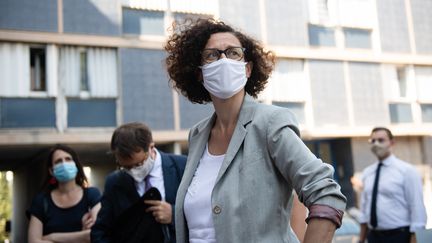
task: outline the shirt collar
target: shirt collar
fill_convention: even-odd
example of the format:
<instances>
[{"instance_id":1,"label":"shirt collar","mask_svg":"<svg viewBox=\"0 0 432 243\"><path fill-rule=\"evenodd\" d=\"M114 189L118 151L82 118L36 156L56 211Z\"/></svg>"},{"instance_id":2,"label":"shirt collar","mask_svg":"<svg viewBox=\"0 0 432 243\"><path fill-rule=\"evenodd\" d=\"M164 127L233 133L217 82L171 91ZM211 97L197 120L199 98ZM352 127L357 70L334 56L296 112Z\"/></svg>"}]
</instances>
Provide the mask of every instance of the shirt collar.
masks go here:
<instances>
[{"instance_id":1,"label":"shirt collar","mask_svg":"<svg viewBox=\"0 0 432 243\"><path fill-rule=\"evenodd\" d=\"M162 169L161 166L162 165L161 160L161 156L157 149L155 147L154 149L156 153L156 157L155 160L154 165L149 175L152 177L160 177L161 175L160 170Z\"/></svg>"},{"instance_id":2,"label":"shirt collar","mask_svg":"<svg viewBox=\"0 0 432 243\"><path fill-rule=\"evenodd\" d=\"M395 156L392 154L391 153L388 157L383 160L382 159L382 164L386 166L389 166L389 164L390 166L392 159L393 161Z\"/></svg>"}]
</instances>

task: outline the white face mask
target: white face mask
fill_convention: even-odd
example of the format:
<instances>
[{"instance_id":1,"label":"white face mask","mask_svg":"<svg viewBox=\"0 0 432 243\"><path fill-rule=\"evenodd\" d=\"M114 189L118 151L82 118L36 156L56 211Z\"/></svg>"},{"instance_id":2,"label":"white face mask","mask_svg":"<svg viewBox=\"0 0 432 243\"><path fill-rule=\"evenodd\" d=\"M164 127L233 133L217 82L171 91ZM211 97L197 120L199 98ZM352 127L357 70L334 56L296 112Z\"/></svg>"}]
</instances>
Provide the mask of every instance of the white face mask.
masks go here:
<instances>
[{"instance_id":1,"label":"white face mask","mask_svg":"<svg viewBox=\"0 0 432 243\"><path fill-rule=\"evenodd\" d=\"M383 157L390 153L390 148L387 146L383 144L377 143L373 143L371 147L371 151L380 159L385 158Z\"/></svg>"},{"instance_id":2,"label":"white face mask","mask_svg":"<svg viewBox=\"0 0 432 243\"><path fill-rule=\"evenodd\" d=\"M221 99L227 99L231 97L242 89L243 89L247 81L246 74L246 62L233 60L226 58L222 58L217 61L205 65L201 67L204 81L203 84L207 91L213 95Z\"/></svg>"},{"instance_id":3,"label":"white face mask","mask_svg":"<svg viewBox=\"0 0 432 243\"><path fill-rule=\"evenodd\" d=\"M147 159L144 161L142 165L135 167L134 168L125 170L128 174L132 176L136 182L140 182L144 180L146 176L150 173L153 168L155 160L152 159L150 155L149 155Z\"/></svg>"}]
</instances>

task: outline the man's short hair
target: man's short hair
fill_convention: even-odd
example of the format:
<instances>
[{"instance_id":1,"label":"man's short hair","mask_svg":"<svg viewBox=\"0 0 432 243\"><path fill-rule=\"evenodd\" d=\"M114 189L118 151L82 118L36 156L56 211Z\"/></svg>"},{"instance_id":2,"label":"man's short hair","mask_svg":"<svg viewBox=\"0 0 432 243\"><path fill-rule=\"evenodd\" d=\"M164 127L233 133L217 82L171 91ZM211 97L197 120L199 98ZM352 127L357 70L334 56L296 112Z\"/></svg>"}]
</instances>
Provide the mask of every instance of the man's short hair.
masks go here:
<instances>
[{"instance_id":1,"label":"man's short hair","mask_svg":"<svg viewBox=\"0 0 432 243\"><path fill-rule=\"evenodd\" d=\"M376 127L372 129L371 134L375 133L373 132L381 131L385 131L387 134L389 139L392 140L393 140L393 135L392 133L388 128L384 127Z\"/></svg>"},{"instance_id":2,"label":"man's short hair","mask_svg":"<svg viewBox=\"0 0 432 243\"><path fill-rule=\"evenodd\" d=\"M132 123L127 123L122 125L115 130L112 136L111 143L111 152L116 156L122 158L131 158L132 154L141 150L141 149L145 152L147 152L151 143L153 142L152 135L151 131L148 126L143 123L134 122Z\"/></svg>"}]
</instances>

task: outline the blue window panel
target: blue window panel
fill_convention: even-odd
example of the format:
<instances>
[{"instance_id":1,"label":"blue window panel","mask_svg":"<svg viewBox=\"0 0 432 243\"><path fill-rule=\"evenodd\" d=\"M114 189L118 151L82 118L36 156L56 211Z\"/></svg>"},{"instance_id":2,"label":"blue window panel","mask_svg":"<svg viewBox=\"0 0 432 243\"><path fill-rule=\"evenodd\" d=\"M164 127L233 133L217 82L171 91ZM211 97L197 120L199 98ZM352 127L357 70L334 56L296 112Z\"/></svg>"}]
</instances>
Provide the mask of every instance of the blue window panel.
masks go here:
<instances>
[{"instance_id":1,"label":"blue window panel","mask_svg":"<svg viewBox=\"0 0 432 243\"><path fill-rule=\"evenodd\" d=\"M174 112L172 90L168 82L166 70L163 63L166 56L165 52L161 50L138 49L128 48L121 48L120 52L122 83L122 122L128 122L141 121L146 123L153 130L174 130Z\"/></svg>"},{"instance_id":2,"label":"blue window panel","mask_svg":"<svg viewBox=\"0 0 432 243\"><path fill-rule=\"evenodd\" d=\"M272 104L278 106L287 108L296 116L297 120L300 124L304 124L305 122L305 118L304 103L296 102L279 102L273 101Z\"/></svg>"},{"instance_id":3,"label":"blue window panel","mask_svg":"<svg viewBox=\"0 0 432 243\"><path fill-rule=\"evenodd\" d=\"M20 128L43 127L56 127L55 103L55 99L45 99L11 98L2 98L0 101L0 127L5 128Z\"/></svg>"},{"instance_id":4,"label":"blue window panel","mask_svg":"<svg viewBox=\"0 0 432 243\"><path fill-rule=\"evenodd\" d=\"M413 121L412 117L411 106L410 104L389 104L390 115L390 119L392 123L409 123Z\"/></svg>"},{"instance_id":5,"label":"blue window panel","mask_svg":"<svg viewBox=\"0 0 432 243\"><path fill-rule=\"evenodd\" d=\"M133 9L123 8L123 33L126 34L149 35L164 35L164 12L159 11L155 11L137 10Z\"/></svg>"},{"instance_id":6,"label":"blue window panel","mask_svg":"<svg viewBox=\"0 0 432 243\"><path fill-rule=\"evenodd\" d=\"M421 104L422 117L422 121L424 122L428 122L428 123L432 122L432 104Z\"/></svg>"},{"instance_id":7,"label":"blue window panel","mask_svg":"<svg viewBox=\"0 0 432 243\"><path fill-rule=\"evenodd\" d=\"M94 99L86 100L72 99L68 99L67 105L68 107L68 127L116 127L116 99Z\"/></svg>"},{"instance_id":8,"label":"blue window panel","mask_svg":"<svg viewBox=\"0 0 432 243\"><path fill-rule=\"evenodd\" d=\"M370 49L371 47L371 32L368 30L357 29L349 28L344 28L345 40L345 47L350 48L357 48Z\"/></svg>"},{"instance_id":9,"label":"blue window panel","mask_svg":"<svg viewBox=\"0 0 432 243\"><path fill-rule=\"evenodd\" d=\"M59 1L53 0L0 0L0 29L5 29L28 30L34 31L57 32L57 27L58 23L57 18L57 2Z\"/></svg>"},{"instance_id":10,"label":"blue window panel","mask_svg":"<svg viewBox=\"0 0 432 243\"><path fill-rule=\"evenodd\" d=\"M95 35L116 36L120 35L120 12L116 1L106 0L63 0L63 25L65 33L78 33Z\"/></svg>"},{"instance_id":11,"label":"blue window panel","mask_svg":"<svg viewBox=\"0 0 432 243\"><path fill-rule=\"evenodd\" d=\"M180 115L181 130L182 129L189 129L194 125L200 121L212 115L214 111L213 105L211 103L203 104L198 104L192 103L183 96L181 94L179 97Z\"/></svg>"},{"instance_id":12,"label":"blue window panel","mask_svg":"<svg viewBox=\"0 0 432 243\"><path fill-rule=\"evenodd\" d=\"M320 26L313 25L309 25L308 31L309 35L309 44L313 46L335 46L335 34L333 29Z\"/></svg>"}]
</instances>

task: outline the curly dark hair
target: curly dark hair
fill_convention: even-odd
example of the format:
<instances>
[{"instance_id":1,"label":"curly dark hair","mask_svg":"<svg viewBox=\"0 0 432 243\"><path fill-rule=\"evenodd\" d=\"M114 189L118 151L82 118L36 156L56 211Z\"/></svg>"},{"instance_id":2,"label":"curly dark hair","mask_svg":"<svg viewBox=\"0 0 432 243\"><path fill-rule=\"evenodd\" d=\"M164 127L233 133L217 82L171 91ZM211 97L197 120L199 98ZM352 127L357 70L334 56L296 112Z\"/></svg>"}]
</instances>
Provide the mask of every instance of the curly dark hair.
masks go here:
<instances>
[{"instance_id":1,"label":"curly dark hair","mask_svg":"<svg viewBox=\"0 0 432 243\"><path fill-rule=\"evenodd\" d=\"M169 38L164 48L168 53L166 60L167 69L170 78L169 82L173 88L180 92L193 103L203 104L211 101L210 95L203 85L201 79L201 71L199 67L202 65L201 57L201 53L211 35L216 33L225 32L231 33L238 38L241 44L245 49L245 62L252 62L252 71L245 86L245 91L250 95L256 98L259 92L263 90L273 69L275 61L274 53L270 51L265 51L261 44L254 39L238 31L221 21L210 18L208 19L196 19L198 20L187 19L181 24L175 23L173 26L174 33Z\"/></svg>"}]
</instances>

